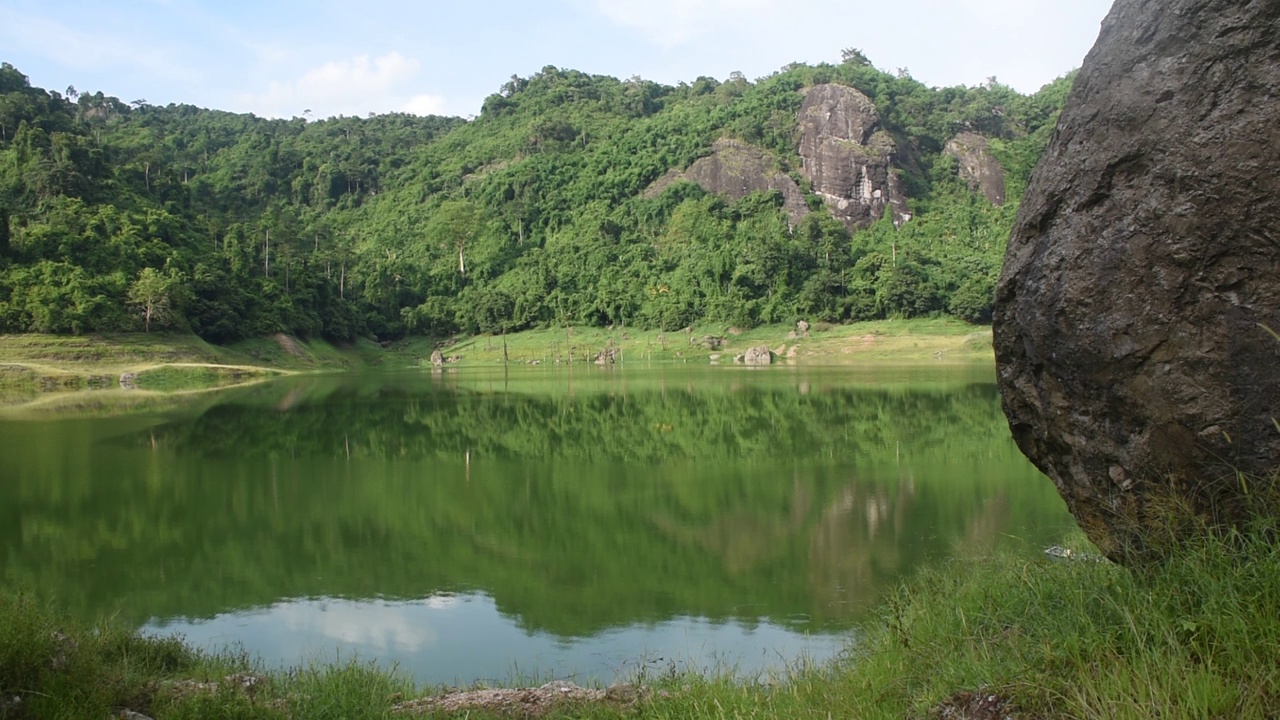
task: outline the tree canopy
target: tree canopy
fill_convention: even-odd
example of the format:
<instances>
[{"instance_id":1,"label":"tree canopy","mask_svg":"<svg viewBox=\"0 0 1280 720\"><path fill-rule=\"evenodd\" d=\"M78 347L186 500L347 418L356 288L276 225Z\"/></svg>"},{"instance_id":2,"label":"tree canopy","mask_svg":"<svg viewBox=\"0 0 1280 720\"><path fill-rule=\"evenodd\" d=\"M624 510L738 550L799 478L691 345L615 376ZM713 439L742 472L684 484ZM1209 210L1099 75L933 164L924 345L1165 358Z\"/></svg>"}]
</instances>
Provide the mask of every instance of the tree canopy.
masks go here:
<instances>
[{"instance_id":1,"label":"tree canopy","mask_svg":"<svg viewBox=\"0 0 1280 720\"><path fill-rule=\"evenodd\" d=\"M1068 76L1027 97L993 81L979 87L929 88L906 75L881 72L855 52L838 65L791 65L755 83L739 76L666 86L639 78L623 80L549 66L527 78L514 76L489 97L475 120L394 114L319 120L262 118L179 105L130 104L98 93L41 90L9 64L0 65L0 331L75 333L171 328L189 330L217 343L276 331L336 339L509 330L565 323L677 328L697 321L744 325L805 319L830 321L945 314L980 323L989 319L994 285L1017 202L1071 84ZM897 165L914 218L898 228L888 219L855 231L832 219L799 172L796 115L804 88L829 81L855 87L872 99L898 147ZM683 180L646 194L656 180L709 154L721 137L761 147L805 189L812 214L793 223L775 190L734 201ZM942 148L957 131L983 132L1006 170L1009 202L997 208L969 190Z\"/></svg>"}]
</instances>

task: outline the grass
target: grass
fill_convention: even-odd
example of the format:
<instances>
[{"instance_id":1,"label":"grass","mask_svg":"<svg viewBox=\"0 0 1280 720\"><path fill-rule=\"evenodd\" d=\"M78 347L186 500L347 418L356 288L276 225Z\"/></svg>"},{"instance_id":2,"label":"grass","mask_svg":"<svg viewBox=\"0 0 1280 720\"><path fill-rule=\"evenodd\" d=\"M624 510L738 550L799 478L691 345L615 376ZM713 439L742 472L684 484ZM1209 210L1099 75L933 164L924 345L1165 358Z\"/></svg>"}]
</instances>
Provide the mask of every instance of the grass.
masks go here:
<instances>
[{"instance_id":1,"label":"grass","mask_svg":"<svg viewBox=\"0 0 1280 720\"><path fill-rule=\"evenodd\" d=\"M193 335L154 334L67 336L30 334L0 335L0 406L55 405L62 407L107 403L101 391L125 387L166 393L208 389L252 382L284 373L352 369L381 365L397 358L370 341L362 340L344 348L322 341L302 341L282 335L242 342L228 347L213 346ZM80 395L50 403L50 395Z\"/></svg>"},{"instance_id":2,"label":"grass","mask_svg":"<svg viewBox=\"0 0 1280 720\"><path fill-rule=\"evenodd\" d=\"M174 335L157 333L83 336L32 334L0 335L0 364L21 364L35 371L51 370L67 373L83 373L118 374L142 366L179 362L196 363L216 363L239 360L226 350L206 343L193 335Z\"/></svg>"},{"instance_id":3,"label":"grass","mask_svg":"<svg viewBox=\"0 0 1280 720\"><path fill-rule=\"evenodd\" d=\"M836 326L820 323L811 328L807 335L794 337L795 325L774 325L742 330L719 325L664 332L629 328L574 327L530 330L505 337L506 359L513 364L547 364L591 362L600 351L614 348L620 363L734 363L734 357L752 347L768 346L779 358L795 364L816 365L846 365L872 363L959 363L992 362L991 328L975 327L949 318L863 322ZM443 355L462 365L492 365L504 362L504 337L482 335L455 339L440 348ZM396 349L418 363L426 364L435 345L426 339L413 339L396 345Z\"/></svg>"},{"instance_id":4,"label":"grass","mask_svg":"<svg viewBox=\"0 0 1280 720\"><path fill-rule=\"evenodd\" d=\"M431 352L440 349L454 364L473 365L590 363L601 350L612 350L617 363L733 364L733 357L751 347L768 346L782 362L804 365L948 364L992 364L991 330L946 319L917 319L834 325L820 322L799 338L791 324L745 329L711 325L672 332L642 331L632 328L551 328L498 336L455 338L445 344L418 336L384 347L366 339L341 347L322 341L305 341L282 334L235 343L227 347L211 345L190 334L139 333L98 336L51 336L47 334L3 334L0 338L0 407L39 405L77 406L102 404L104 397L50 403L50 393L82 393L120 387L122 374L134 377L124 385L159 392L189 391L249 382L276 374L374 368L410 368L430 365Z\"/></svg>"},{"instance_id":5,"label":"grass","mask_svg":"<svg viewBox=\"0 0 1280 720\"><path fill-rule=\"evenodd\" d=\"M50 370L54 372L116 374L151 366L173 364L231 365L265 366L286 370L331 369L347 369L381 362L383 353L375 343L364 339L346 347L339 347L322 340L300 340L281 334L269 337L245 341L224 347L209 344L192 334L147 334L131 333L78 336L35 334L0 335L0 365L20 365L35 371Z\"/></svg>"},{"instance_id":6,"label":"grass","mask_svg":"<svg viewBox=\"0 0 1280 720\"><path fill-rule=\"evenodd\" d=\"M1270 525L1256 532L1204 535L1164 562L1131 571L1094 558L1081 535L1069 542L1079 550L1071 560L1016 553L958 559L923 573L897 591L844 657L829 664L798 666L779 677L757 682L715 673L666 672L636 678L652 688L637 702L596 702L551 708L550 717L624 718L878 718L945 717L942 708L955 709L985 697L998 703L1002 716L1029 718L1273 718L1280 707L1280 551ZM243 654L202 655L172 639L144 637L112 626L76 627L28 594L0 594L0 699L0 718L105 717L126 708L157 718L391 718L394 704L423 692L401 675L356 661L265 673ZM487 717L475 709L440 714L446 717Z\"/></svg>"},{"instance_id":7,"label":"grass","mask_svg":"<svg viewBox=\"0 0 1280 720\"><path fill-rule=\"evenodd\" d=\"M222 387L256 381L280 375L280 371L261 367L245 366L184 364L168 364L142 370L136 373L133 378L134 385L140 389L162 392L174 392Z\"/></svg>"},{"instance_id":8,"label":"grass","mask_svg":"<svg viewBox=\"0 0 1280 720\"><path fill-rule=\"evenodd\" d=\"M433 351L439 348L451 363L467 365L590 363L602 350L612 350L617 363L733 363L735 356L752 347L768 346L780 360L801 365L948 364L991 363L991 330L947 319L919 319L834 325L820 322L799 337L794 326L767 326L745 330L718 325L666 332L620 328L579 327L531 330L503 337L486 335L452 339L445 344L423 337L408 338L386 347L365 339L343 347L320 340L305 341L280 334L219 347L190 334L137 334L66 336L31 334L0 335L0 408L49 403L50 393L79 393L117 388L122 374L135 378L124 385L161 392L189 391L249 382L282 373L428 366ZM58 405L101 404L102 398L80 399Z\"/></svg>"},{"instance_id":9,"label":"grass","mask_svg":"<svg viewBox=\"0 0 1280 720\"><path fill-rule=\"evenodd\" d=\"M282 334L242 341L229 346L227 350L245 359L246 363L296 371L317 370L350 370L396 363L396 355L386 352L377 344L370 340L362 339L343 347L321 340L301 340Z\"/></svg>"},{"instance_id":10,"label":"grass","mask_svg":"<svg viewBox=\"0 0 1280 720\"><path fill-rule=\"evenodd\" d=\"M1190 540L1177 556L1143 569L1127 570L1102 561L1022 560L1006 557L978 566L962 563L928 573L890 602L885 629L859 660L859 674L893 688L892 696L903 711L917 713L963 690L983 688L1010 701L1029 717L1185 718L1272 717L1280 704L1280 552L1266 531Z\"/></svg>"}]
</instances>

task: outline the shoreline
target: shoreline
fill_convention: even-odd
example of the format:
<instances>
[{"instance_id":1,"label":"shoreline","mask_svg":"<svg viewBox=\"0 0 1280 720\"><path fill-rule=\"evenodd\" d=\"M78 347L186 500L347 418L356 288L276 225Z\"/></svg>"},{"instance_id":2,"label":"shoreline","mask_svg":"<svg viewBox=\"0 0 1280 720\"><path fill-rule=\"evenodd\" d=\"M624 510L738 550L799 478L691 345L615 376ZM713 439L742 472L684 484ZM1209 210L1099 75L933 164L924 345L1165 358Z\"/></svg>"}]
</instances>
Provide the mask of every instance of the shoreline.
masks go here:
<instances>
[{"instance_id":1,"label":"shoreline","mask_svg":"<svg viewBox=\"0 0 1280 720\"><path fill-rule=\"evenodd\" d=\"M910 320L871 321L839 325L817 323L804 329L791 325L770 325L747 329L719 325L690 327L672 331L625 328L574 327L535 329L507 335L482 335L448 339L437 347L418 337L392 346L429 363L432 350L438 350L447 364L486 365L519 364L615 364L628 362L734 364L735 358L753 348L768 349L773 363L804 365L853 365L867 363L969 363L994 361L990 326L975 326L951 319L920 319Z\"/></svg>"},{"instance_id":2,"label":"shoreline","mask_svg":"<svg viewBox=\"0 0 1280 720\"><path fill-rule=\"evenodd\" d=\"M287 375L327 372L525 365L732 364L751 348L767 349L771 363L803 366L918 365L959 365L992 363L991 328L944 320L877 321L835 326L820 323L803 333L790 326L774 325L744 330L721 327L700 327L671 332L617 328L576 327L529 330L504 336L484 335L440 339L412 337L381 345L365 339L344 347L321 340L306 341L281 334L226 346L213 346L193 335L138 334L79 336L24 334L0 335L0 408L48 402L49 398L84 393L100 397L108 390L162 394L188 393L245 385Z\"/></svg>"}]
</instances>

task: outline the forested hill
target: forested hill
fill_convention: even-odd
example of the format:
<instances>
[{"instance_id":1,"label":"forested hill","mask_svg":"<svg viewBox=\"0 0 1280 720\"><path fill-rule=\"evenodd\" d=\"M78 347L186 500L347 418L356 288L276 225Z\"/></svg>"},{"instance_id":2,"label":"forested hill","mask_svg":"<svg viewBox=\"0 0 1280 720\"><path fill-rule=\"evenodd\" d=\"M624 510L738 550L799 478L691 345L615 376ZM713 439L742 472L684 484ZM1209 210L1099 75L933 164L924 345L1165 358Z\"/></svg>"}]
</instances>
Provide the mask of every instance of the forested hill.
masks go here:
<instances>
[{"instance_id":1,"label":"forested hill","mask_svg":"<svg viewBox=\"0 0 1280 720\"><path fill-rule=\"evenodd\" d=\"M908 76L879 72L854 50L838 65L792 65L754 83L736 75L723 83L705 77L672 87L548 67L528 78L512 77L473 120L387 114L360 118L270 120L182 105L156 106L95 94L39 90L8 63L0 71L0 332L77 333L152 329L191 330L216 343L279 331L338 339L521 329L549 325L627 325L670 330L700 321L730 325L951 314L977 323L987 319L1008 231L1025 182L1053 127L1071 81L1068 76L1027 97L993 81L981 87L930 89Z\"/></svg>"}]
</instances>

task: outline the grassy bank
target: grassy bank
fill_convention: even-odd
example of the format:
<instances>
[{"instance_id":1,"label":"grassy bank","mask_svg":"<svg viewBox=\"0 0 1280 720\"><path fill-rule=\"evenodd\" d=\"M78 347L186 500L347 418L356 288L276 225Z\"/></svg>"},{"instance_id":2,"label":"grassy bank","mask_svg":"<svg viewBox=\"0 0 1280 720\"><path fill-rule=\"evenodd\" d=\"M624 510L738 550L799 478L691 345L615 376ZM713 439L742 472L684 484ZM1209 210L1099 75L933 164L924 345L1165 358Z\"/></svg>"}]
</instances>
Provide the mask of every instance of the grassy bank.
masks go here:
<instances>
[{"instance_id":1,"label":"grassy bank","mask_svg":"<svg viewBox=\"0 0 1280 720\"><path fill-rule=\"evenodd\" d=\"M242 342L228 347L213 346L192 335L170 335L157 333L96 336L0 335L0 405L14 406L38 401L44 405L64 407L107 402L108 392L121 390L168 393L206 389L247 383L287 373L321 370L353 369L382 364L388 357L377 344L365 341L341 348L322 341L302 341L282 335ZM94 397L65 397L83 392Z\"/></svg>"},{"instance_id":2,"label":"grassy bank","mask_svg":"<svg viewBox=\"0 0 1280 720\"><path fill-rule=\"evenodd\" d=\"M284 370L300 370L350 367L379 362L382 354L376 344L364 340L344 349L322 341L303 341L283 335L245 341L226 347L212 345L193 335L181 334L133 334L74 336L35 334L0 335L0 365L20 365L36 372L76 374L115 374L168 364L261 366Z\"/></svg>"},{"instance_id":3,"label":"grassy bank","mask_svg":"<svg viewBox=\"0 0 1280 720\"><path fill-rule=\"evenodd\" d=\"M48 394L121 388L159 392L191 391L255 381L283 373L429 366L433 351L440 350L452 366L590 363L604 350L619 364L705 363L733 364L735 356L753 347L768 347L781 362L810 365L991 363L990 329L946 319L931 320L881 321L839 326L818 324L801 334L792 326L767 326L746 330L716 326L664 332L617 328L564 328L531 330L502 337L487 335L449 339L409 338L385 348L366 339L342 348L321 340L304 341L281 334L224 347L211 345L192 335L142 334L96 336L0 335L0 407L40 401L44 404L68 406L66 398L50 404ZM103 402L100 394L92 402Z\"/></svg>"},{"instance_id":4,"label":"grassy bank","mask_svg":"<svg viewBox=\"0 0 1280 720\"><path fill-rule=\"evenodd\" d=\"M845 657L829 665L800 667L769 681L682 674L638 678L645 684L592 694L551 692L543 705L539 693L455 695L442 699L437 688L414 688L406 678L359 663L267 672L239 654L204 656L172 640L141 637L122 629L76 627L30 596L8 593L0 604L0 717L106 717L127 708L157 718L385 718L416 710L446 717L485 717L513 710L517 717L546 710L550 717L645 718L900 718L904 717L1127 718L1273 718L1280 699L1280 550L1262 534L1201 541L1162 565L1132 572L1094 559L1081 538L1072 541L1078 552L1066 559L1024 553L962 559L922 574L890 598L883 613ZM467 698L488 704L465 707Z\"/></svg>"},{"instance_id":5,"label":"grassy bank","mask_svg":"<svg viewBox=\"0 0 1280 720\"><path fill-rule=\"evenodd\" d=\"M792 325L773 325L743 330L722 326L699 326L668 332L622 328L575 327L531 330L502 337L486 335L456 339L439 348L443 356L463 365L500 365L505 360L515 364L590 363L601 351L612 350L617 363L733 363L735 356L753 347L768 347L778 359L797 364L828 365L893 362L902 363L956 363L991 362L991 328L974 326L950 319L927 319L865 322L846 325L815 324L802 334ZM399 344L396 348L420 362L426 361L437 344L416 338Z\"/></svg>"}]
</instances>

